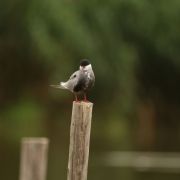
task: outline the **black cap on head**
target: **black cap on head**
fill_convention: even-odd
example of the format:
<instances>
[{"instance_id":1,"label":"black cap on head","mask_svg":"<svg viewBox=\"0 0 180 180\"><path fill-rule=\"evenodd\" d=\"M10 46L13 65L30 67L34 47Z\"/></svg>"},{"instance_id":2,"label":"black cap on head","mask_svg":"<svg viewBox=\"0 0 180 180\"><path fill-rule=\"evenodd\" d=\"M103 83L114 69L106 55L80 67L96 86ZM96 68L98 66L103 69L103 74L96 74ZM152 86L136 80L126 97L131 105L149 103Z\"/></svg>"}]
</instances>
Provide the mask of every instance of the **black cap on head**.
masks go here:
<instances>
[{"instance_id":1,"label":"black cap on head","mask_svg":"<svg viewBox=\"0 0 180 180\"><path fill-rule=\"evenodd\" d=\"M90 64L89 60L88 59L84 59L80 61L80 66L86 66Z\"/></svg>"}]
</instances>

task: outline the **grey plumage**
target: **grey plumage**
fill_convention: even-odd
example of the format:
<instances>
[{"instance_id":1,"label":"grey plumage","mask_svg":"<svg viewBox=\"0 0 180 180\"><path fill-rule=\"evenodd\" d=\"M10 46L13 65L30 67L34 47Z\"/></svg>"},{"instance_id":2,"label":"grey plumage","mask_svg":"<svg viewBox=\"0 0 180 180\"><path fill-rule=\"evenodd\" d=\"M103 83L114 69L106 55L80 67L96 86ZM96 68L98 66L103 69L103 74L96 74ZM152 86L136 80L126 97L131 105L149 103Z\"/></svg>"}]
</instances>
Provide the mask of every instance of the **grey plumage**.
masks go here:
<instances>
[{"instance_id":1,"label":"grey plumage","mask_svg":"<svg viewBox=\"0 0 180 180\"><path fill-rule=\"evenodd\" d=\"M76 95L79 94L84 94L86 100L86 92L93 87L95 80L94 72L93 72L91 64L86 60L82 60L84 61L81 61L79 70L73 73L70 77L68 81L64 82L60 82L60 84L58 85L51 85L51 87L63 89L66 89L70 91Z\"/></svg>"}]
</instances>

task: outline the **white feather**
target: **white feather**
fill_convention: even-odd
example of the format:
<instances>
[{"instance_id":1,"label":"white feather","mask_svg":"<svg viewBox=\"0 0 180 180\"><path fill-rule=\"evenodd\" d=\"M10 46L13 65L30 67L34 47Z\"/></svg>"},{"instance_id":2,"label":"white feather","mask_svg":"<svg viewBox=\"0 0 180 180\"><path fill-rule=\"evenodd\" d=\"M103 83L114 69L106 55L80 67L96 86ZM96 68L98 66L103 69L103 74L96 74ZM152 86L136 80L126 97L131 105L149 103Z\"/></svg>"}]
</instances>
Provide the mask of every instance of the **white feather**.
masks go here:
<instances>
[{"instance_id":1,"label":"white feather","mask_svg":"<svg viewBox=\"0 0 180 180\"><path fill-rule=\"evenodd\" d=\"M67 84L66 82L60 82L60 85L62 89L68 89Z\"/></svg>"}]
</instances>

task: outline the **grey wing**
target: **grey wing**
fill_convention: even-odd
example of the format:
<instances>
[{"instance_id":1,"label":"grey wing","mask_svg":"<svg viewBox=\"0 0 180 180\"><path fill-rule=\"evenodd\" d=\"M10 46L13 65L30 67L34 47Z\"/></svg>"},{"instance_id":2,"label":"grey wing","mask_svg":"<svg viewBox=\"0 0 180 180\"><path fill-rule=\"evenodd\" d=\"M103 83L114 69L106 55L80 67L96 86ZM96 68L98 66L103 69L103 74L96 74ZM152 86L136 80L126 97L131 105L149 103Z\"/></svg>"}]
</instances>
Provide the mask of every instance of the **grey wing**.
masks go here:
<instances>
[{"instance_id":1,"label":"grey wing","mask_svg":"<svg viewBox=\"0 0 180 180\"><path fill-rule=\"evenodd\" d=\"M70 76L69 80L73 80L74 79L78 76L79 76L79 71L80 70L76 71Z\"/></svg>"},{"instance_id":2,"label":"grey wing","mask_svg":"<svg viewBox=\"0 0 180 180\"><path fill-rule=\"evenodd\" d=\"M77 71L72 74L67 82L63 82L59 83L62 84L60 85L71 91L72 93L74 88L74 87L77 83L79 76L79 71Z\"/></svg>"}]
</instances>

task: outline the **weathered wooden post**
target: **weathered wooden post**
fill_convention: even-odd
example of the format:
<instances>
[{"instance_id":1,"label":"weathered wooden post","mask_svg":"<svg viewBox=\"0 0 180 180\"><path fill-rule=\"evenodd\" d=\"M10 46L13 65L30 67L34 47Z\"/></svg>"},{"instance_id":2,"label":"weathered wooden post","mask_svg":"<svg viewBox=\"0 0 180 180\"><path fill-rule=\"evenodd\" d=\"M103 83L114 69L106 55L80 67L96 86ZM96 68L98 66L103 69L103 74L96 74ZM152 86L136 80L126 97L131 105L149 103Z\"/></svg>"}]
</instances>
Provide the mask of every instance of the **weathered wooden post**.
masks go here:
<instances>
[{"instance_id":1,"label":"weathered wooden post","mask_svg":"<svg viewBox=\"0 0 180 180\"><path fill-rule=\"evenodd\" d=\"M45 180L46 178L46 172L47 160L48 144L49 142L47 138L23 138L21 144L21 152L20 171L20 180Z\"/></svg>"},{"instance_id":2,"label":"weathered wooden post","mask_svg":"<svg viewBox=\"0 0 180 180\"><path fill-rule=\"evenodd\" d=\"M73 102L72 116L71 120L70 137L69 157L68 168L68 175L67 180L87 180L88 161L89 155L90 132L91 128L91 124L92 112L93 104L89 102Z\"/></svg>"}]
</instances>

